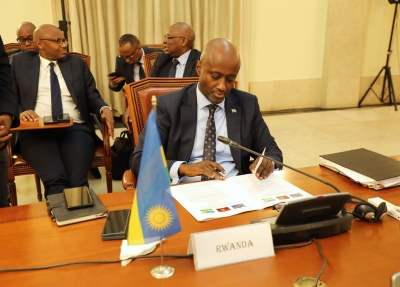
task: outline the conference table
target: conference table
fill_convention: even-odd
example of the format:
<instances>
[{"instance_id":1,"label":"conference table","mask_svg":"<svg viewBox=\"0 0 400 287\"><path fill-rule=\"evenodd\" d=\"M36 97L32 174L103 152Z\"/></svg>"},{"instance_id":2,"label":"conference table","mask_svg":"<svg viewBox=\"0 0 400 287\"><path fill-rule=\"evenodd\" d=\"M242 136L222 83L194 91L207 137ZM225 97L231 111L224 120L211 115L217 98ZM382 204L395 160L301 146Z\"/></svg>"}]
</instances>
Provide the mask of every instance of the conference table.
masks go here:
<instances>
[{"instance_id":1,"label":"conference table","mask_svg":"<svg viewBox=\"0 0 400 287\"><path fill-rule=\"evenodd\" d=\"M136 259L123 268L120 263L96 264L81 264L42 270L4 272L0 271L0 286L202 286L293 286L297 278L310 276L316 277L323 263L316 244L312 243L304 247L287 249L276 249L274 257L240 263L199 271L195 271L193 258L164 258L164 263L174 267L176 272L169 279L154 279L150 273L151 269L161 263L159 258ZM100 236L105 219L103 218L66 226L58 227L48 214L44 202L0 209L0 268L42 266L77 261L100 260L112 260L119 259L121 240L103 241ZM318 239L328 261L320 279L328 286L390 286L390 278L393 273L400 271L400 222L389 216L384 216L381 221L373 223L353 220L351 230L337 235ZM182 231L166 239L163 245L164 254L186 254L191 233L249 224L252 220L270 216L274 211L270 208L205 222L197 222L180 204L176 203ZM385 189L378 192L361 186L345 177L320 166L304 167L301 170L336 185L340 190L365 199L378 196L400 207L400 187ZM281 177L302 189L314 195L336 192L333 188L320 182L288 169L279 172ZM134 189L110 194L102 194L98 196L108 210L130 208L134 194ZM347 210L352 211L355 204L347 204ZM160 246L151 254L160 254Z\"/></svg>"}]
</instances>

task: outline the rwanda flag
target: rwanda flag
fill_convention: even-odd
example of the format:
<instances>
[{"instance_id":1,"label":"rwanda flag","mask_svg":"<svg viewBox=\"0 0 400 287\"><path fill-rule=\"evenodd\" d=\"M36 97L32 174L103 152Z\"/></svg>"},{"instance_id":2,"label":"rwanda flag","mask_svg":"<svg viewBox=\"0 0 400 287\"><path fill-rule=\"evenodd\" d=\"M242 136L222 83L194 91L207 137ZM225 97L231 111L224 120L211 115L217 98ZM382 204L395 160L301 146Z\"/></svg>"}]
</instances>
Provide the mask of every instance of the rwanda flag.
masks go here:
<instances>
[{"instance_id":1,"label":"rwanda flag","mask_svg":"<svg viewBox=\"0 0 400 287\"><path fill-rule=\"evenodd\" d=\"M149 115L146 127L146 131L139 175L130 218L128 236L128 245L138 245L150 243L170 236L180 231L181 229L174 202L170 189L170 180L169 173L155 118L153 109Z\"/></svg>"}]
</instances>

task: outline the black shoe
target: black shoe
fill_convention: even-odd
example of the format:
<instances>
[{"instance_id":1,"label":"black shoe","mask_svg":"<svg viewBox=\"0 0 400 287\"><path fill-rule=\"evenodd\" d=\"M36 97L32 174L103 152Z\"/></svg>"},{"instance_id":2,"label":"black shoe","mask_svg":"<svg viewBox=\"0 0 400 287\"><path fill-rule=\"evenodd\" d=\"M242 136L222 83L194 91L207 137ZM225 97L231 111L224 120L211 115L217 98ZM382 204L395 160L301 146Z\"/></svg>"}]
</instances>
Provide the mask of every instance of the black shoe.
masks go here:
<instances>
[{"instance_id":1,"label":"black shoe","mask_svg":"<svg viewBox=\"0 0 400 287\"><path fill-rule=\"evenodd\" d=\"M97 179L101 179L101 175L98 168L90 168L89 170L92 175L93 176Z\"/></svg>"}]
</instances>

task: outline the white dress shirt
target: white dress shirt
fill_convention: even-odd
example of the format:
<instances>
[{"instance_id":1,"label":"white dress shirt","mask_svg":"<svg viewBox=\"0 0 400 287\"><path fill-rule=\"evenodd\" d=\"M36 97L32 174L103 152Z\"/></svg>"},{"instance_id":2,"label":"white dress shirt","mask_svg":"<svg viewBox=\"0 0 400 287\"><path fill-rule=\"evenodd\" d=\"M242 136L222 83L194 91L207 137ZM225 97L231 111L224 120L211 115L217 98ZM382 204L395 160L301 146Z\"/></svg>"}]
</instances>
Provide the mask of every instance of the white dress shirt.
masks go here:
<instances>
[{"instance_id":1,"label":"white dress shirt","mask_svg":"<svg viewBox=\"0 0 400 287\"><path fill-rule=\"evenodd\" d=\"M142 49L142 56L140 60L135 64L133 66L134 82L141 80L140 79L140 67L139 63L141 63L142 67L144 67L143 56L144 55L145 55L143 48Z\"/></svg>"},{"instance_id":2,"label":"white dress shirt","mask_svg":"<svg viewBox=\"0 0 400 287\"><path fill-rule=\"evenodd\" d=\"M39 55L40 61L39 82L38 87L38 91L35 108L34 109L35 112L39 117L50 116L52 115L51 99L50 78L50 61L44 58ZM55 74L57 75L60 87L62 101L63 113L68 113L75 123L82 123L84 122L76 105L67 87L57 61L53 61Z\"/></svg>"},{"instance_id":3,"label":"white dress shirt","mask_svg":"<svg viewBox=\"0 0 400 287\"><path fill-rule=\"evenodd\" d=\"M185 69L186 63L190 54L191 50L188 51L180 56L181 57L176 58L179 62L179 63L176 67L175 79L176 78L183 78L184 71Z\"/></svg>"}]
</instances>

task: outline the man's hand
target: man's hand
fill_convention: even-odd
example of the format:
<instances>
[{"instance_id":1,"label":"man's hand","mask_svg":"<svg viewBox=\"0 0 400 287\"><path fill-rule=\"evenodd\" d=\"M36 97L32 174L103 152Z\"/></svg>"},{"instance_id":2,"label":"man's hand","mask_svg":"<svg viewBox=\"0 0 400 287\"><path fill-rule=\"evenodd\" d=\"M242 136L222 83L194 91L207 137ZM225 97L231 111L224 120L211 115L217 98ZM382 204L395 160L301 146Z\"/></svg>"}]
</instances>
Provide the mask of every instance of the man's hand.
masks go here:
<instances>
[{"instance_id":1,"label":"man's hand","mask_svg":"<svg viewBox=\"0 0 400 287\"><path fill-rule=\"evenodd\" d=\"M192 177L202 175L208 176L210 178L215 178L221 180L225 180L225 177L221 175L221 173L225 174L225 171L223 167L217 163L212 161L205 160L205 161L200 162L192 164L181 164L178 171L179 176L184 176Z\"/></svg>"},{"instance_id":2,"label":"man's hand","mask_svg":"<svg viewBox=\"0 0 400 287\"><path fill-rule=\"evenodd\" d=\"M273 171L274 167L273 163L269 160L261 157L259 157L249 166L251 173L255 169L257 164L259 160L263 160L262 161L255 174L257 178L261 180L267 178Z\"/></svg>"},{"instance_id":3,"label":"man's hand","mask_svg":"<svg viewBox=\"0 0 400 287\"><path fill-rule=\"evenodd\" d=\"M12 118L11 116L7 114L2 114L4 115L0 115L0 149L7 145L8 140L11 138L10 128L12 123Z\"/></svg>"},{"instance_id":4,"label":"man's hand","mask_svg":"<svg viewBox=\"0 0 400 287\"><path fill-rule=\"evenodd\" d=\"M122 120L124 125L127 129L128 132L131 132L130 127L130 123L131 121L129 108L127 108L124 113L122 117Z\"/></svg>"},{"instance_id":5,"label":"man's hand","mask_svg":"<svg viewBox=\"0 0 400 287\"><path fill-rule=\"evenodd\" d=\"M39 120L39 116L32 110L27 110L23 112L20 115L20 119L24 121L37 121Z\"/></svg>"},{"instance_id":6,"label":"man's hand","mask_svg":"<svg viewBox=\"0 0 400 287\"><path fill-rule=\"evenodd\" d=\"M126 80L125 79L124 77L111 76L110 78L109 76L109 83L110 81L112 85L115 86L116 86L122 82Z\"/></svg>"},{"instance_id":7,"label":"man's hand","mask_svg":"<svg viewBox=\"0 0 400 287\"><path fill-rule=\"evenodd\" d=\"M114 139L114 119L113 114L111 110L107 108L104 108L102 111L101 118L106 120L106 123L108 128L108 132L112 139Z\"/></svg>"}]
</instances>

